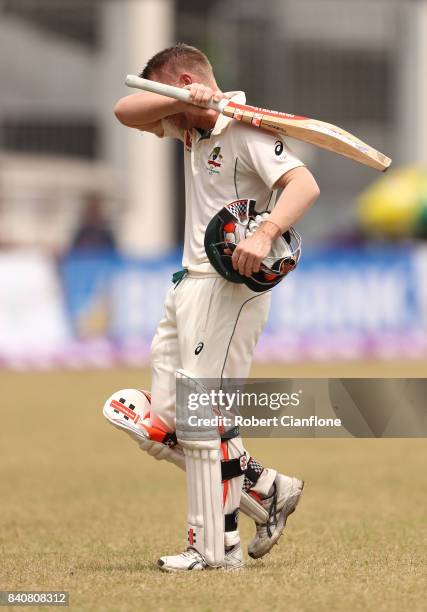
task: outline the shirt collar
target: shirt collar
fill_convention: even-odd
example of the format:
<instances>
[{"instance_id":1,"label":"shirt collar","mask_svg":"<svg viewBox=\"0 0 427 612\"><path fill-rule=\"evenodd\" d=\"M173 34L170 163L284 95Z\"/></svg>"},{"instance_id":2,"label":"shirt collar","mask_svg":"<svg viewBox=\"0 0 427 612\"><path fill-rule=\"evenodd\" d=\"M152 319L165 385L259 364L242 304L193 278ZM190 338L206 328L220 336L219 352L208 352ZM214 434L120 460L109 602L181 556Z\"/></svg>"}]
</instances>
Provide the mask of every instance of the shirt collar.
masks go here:
<instances>
[{"instance_id":1,"label":"shirt collar","mask_svg":"<svg viewBox=\"0 0 427 612\"><path fill-rule=\"evenodd\" d=\"M227 128L232 119L220 113L213 129L207 132L202 132L197 129L199 136L198 140L200 140L208 138L212 135L218 135ZM232 91L225 94L230 100L238 104L246 104L246 94L242 91Z\"/></svg>"},{"instance_id":2,"label":"shirt collar","mask_svg":"<svg viewBox=\"0 0 427 612\"><path fill-rule=\"evenodd\" d=\"M218 135L224 130L225 130L233 119L222 114L220 114L214 127L212 131L212 135ZM226 92L226 96L233 102L240 104L246 104L246 94L242 91L233 91L231 92Z\"/></svg>"}]
</instances>

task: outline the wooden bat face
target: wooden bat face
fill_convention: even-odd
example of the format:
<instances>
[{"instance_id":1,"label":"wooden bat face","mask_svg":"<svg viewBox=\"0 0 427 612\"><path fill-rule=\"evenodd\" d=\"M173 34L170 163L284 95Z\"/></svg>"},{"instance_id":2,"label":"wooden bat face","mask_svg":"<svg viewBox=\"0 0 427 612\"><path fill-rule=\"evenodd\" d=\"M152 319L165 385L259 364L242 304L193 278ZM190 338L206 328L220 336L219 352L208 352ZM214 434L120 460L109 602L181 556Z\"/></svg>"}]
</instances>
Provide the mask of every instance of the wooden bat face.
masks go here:
<instances>
[{"instance_id":1,"label":"wooden bat face","mask_svg":"<svg viewBox=\"0 0 427 612\"><path fill-rule=\"evenodd\" d=\"M321 121L305 117L229 102L222 111L224 115L259 128L277 132L309 143L344 156L381 171L386 171L391 164L392 160L348 132L334 125Z\"/></svg>"},{"instance_id":2,"label":"wooden bat face","mask_svg":"<svg viewBox=\"0 0 427 612\"><path fill-rule=\"evenodd\" d=\"M222 100L218 102L212 102L207 106L227 116L259 128L283 134L309 143L347 157L378 170L386 171L391 164L392 160L348 132L337 126L318 120L246 105L237 104L229 101ZM188 90L137 77L129 74L125 83L130 86L189 102L190 94Z\"/></svg>"}]
</instances>

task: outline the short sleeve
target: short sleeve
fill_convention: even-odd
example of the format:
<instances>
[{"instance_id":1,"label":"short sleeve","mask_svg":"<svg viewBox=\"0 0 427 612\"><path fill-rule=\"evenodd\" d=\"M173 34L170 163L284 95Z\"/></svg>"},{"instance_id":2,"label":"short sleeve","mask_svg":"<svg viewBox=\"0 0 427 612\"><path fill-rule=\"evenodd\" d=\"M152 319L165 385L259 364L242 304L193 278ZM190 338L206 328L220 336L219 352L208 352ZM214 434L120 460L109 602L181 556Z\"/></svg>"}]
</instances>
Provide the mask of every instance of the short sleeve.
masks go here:
<instances>
[{"instance_id":1,"label":"short sleeve","mask_svg":"<svg viewBox=\"0 0 427 612\"><path fill-rule=\"evenodd\" d=\"M241 159L249 169L255 172L263 181L270 190L275 184L284 174L293 169L304 165L303 161L296 157L280 135L273 134L268 132L239 124L235 127L240 128L239 133L240 143Z\"/></svg>"},{"instance_id":2,"label":"short sleeve","mask_svg":"<svg viewBox=\"0 0 427 612\"><path fill-rule=\"evenodd\" d=\"M183 141L184 139L185 130L177 127L173 122L168 119L161 119L161 123L163 130L163 137L175 138Z\"/></svg>"}]
</instances>

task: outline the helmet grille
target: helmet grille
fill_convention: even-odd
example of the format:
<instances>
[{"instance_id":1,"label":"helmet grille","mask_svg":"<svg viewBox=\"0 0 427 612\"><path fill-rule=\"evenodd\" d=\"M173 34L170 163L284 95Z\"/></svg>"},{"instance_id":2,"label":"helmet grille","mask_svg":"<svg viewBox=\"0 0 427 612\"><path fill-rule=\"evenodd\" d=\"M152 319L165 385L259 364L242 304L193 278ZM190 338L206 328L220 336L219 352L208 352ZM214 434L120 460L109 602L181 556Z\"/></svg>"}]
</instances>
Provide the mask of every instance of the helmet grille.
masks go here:
<instances>
[{"instance_id":1,"label":"helmet grille","mask_svg":"<svg viewBox=\"0 0 427 612\"><path fill-rule=\"evenodd\" d=\"M227 205L227 209L241 222L246 222L249 218L249 200L237 200Z\"/></svg>"}]
</instances>

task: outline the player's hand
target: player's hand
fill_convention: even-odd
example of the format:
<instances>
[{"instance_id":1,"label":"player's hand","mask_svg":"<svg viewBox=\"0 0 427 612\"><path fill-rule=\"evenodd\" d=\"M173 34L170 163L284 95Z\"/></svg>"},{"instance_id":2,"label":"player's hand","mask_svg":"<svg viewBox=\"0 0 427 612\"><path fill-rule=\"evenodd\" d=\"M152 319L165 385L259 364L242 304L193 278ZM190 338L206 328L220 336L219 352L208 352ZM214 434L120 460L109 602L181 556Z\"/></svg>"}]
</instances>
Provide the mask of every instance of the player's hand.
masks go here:
<instances>
[{"instance_id":1,"label":"player's hand","mask_svg":"<svg viewBox=\"0 0 427 612\"><path fill-rule=\"evenodd\" d=\"M190 91L190 101L182 103L182 111L187 119L187 126L198 127L204 129L210 129L214 126L218 116L218 112L208 108L206 106L211 100L218 101L224 98L228 99L228 96L219 90L215 90L202 84L197 83L193 83L184 87Z\"/></svg>"},{"instance_id":2,"label":"player's hand","mask_svg":"<svg viewBox=\"0 0 427 612\"><path fill-rule=\"evenodd\" d=\"M232 264L234 269L242 275L249 277L254 273L259 272L261 263L270 253L272 245L272 240L265 232L257 231L251 236L239 242L234 250L232 257Z\"/></svg>"},{"instance_id":3,"label":"player's hand","mask_svg":"<svg viewBox=\"0 0 427 612\"><path fill-rule=\"evenodd\" d=\"M190 91L190 100L193 105L206 107L211 101L218 102L223 99L228 97L224 93L217 89L215 90L209 87L199 83L192 83L184 87Z\"/></svg>"}]
</instances>

